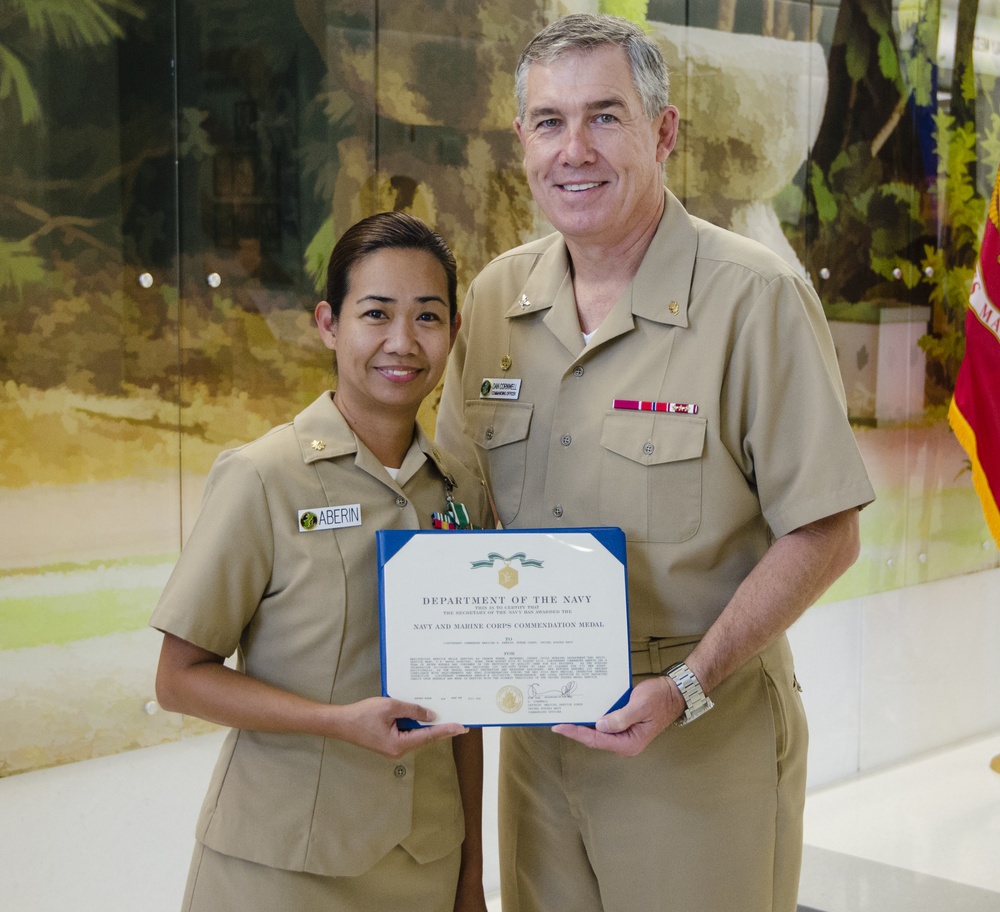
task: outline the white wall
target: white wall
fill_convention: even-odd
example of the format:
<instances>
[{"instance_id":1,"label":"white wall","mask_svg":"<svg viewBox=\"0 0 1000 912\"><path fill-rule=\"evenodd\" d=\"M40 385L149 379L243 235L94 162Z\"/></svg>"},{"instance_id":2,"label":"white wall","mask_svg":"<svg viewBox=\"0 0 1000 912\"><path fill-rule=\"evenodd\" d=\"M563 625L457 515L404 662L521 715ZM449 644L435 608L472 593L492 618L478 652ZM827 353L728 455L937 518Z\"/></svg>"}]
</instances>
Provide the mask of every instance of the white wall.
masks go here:
<instances>
[{"instance_id":1,"label":"white wall","mask_svg":"<svg viewBox=\"0 0 1000 912\"><path fill-rule=\"evenodd\" d=\"M809 788L898 762L1000 727L1000 568L811 608L789 632L810 725Z\"/></svg>"}]
</instances>

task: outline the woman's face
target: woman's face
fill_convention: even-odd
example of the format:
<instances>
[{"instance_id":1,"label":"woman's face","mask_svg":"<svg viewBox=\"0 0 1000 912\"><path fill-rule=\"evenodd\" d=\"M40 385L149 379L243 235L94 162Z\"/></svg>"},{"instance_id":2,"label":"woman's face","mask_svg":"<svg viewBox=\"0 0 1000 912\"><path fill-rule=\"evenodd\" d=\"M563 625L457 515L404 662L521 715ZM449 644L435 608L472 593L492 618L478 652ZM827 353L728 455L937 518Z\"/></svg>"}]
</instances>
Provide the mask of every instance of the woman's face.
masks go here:
<instances>
[{"instance_id":1,"label":"woman's face","mask_svg":"<svg viewBox=\"0 0 1000 912\"><path fill-rule=\"evenodd\" d=\"M412 249L382 249L366 257L350 268L347 292L336 321L327 302L321 302L316 309L316 319L324 344L336 353L338 381L337 405L349 421L397 413L401 420L412 422L423 399L434 389L445 368L448 354L458 330L458 322L449 325L448 283L444 268L430 252Z\"/></svg>"}]
</instances>

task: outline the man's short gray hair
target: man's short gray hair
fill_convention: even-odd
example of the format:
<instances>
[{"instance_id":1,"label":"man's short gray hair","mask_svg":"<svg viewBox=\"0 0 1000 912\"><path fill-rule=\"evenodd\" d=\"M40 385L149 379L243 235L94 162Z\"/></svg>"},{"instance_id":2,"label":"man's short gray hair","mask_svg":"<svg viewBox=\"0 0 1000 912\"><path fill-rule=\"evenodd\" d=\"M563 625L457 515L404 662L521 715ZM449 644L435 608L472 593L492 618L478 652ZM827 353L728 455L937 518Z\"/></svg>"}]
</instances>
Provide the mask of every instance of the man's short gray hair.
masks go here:
<instances>
[{"instance_id":1,"label":"man's short gray hair","mask_svg":"<svg viewBox=\"0 0 1000 912\"><path fill-rule=\"evenodd\" d=\"M621 47L628 57L634 85L647 117L654 119L668 104L668 71L659 47L639 26L624 18L609 15L575 14L560 18L539 32L526 46L519 59L515 72L515 86L519 119L523 121L526 112L527 96L527 73L531 65L537 63L548 65L569 52L590 50L607 46Z\"/></svg>"}]
</instances>

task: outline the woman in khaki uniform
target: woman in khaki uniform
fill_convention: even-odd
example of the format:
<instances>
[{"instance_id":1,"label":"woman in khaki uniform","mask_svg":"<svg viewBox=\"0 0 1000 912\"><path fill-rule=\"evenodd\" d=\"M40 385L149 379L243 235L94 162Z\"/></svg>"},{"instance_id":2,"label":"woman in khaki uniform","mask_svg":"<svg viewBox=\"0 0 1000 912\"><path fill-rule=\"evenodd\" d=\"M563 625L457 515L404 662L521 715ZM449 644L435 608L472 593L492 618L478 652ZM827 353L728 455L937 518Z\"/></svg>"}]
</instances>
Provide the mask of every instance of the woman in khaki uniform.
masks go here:
<instances>
[{"instance_id":1,"label":"woman in khaki uniform","mask_svg":"<svg viewBox=\"0 0 1000 912\"><path fill-rule=\"evenodd\" d=\"M402 716L432 722L432 713L416 705L380 696L375 530L431 528L433 513L466 510L475 526L489 521L485 491L479 480L429 441L415 422L419 404L438 382L458 328L455 261L444 242L420 221L399 213L381 213L347 230L331 254L326 299L314 312L321 339L336 355L338 384L287 424L219 458L210 475L199 519L150 621L164 633L156 690L163 707L231 726L203 806L184 902L186 910L423 910L484 910L480 838L481 740L455 723L400 731L395 721ZM236 670L223 663L235 651Z\"/></svg>"}]
</instances>

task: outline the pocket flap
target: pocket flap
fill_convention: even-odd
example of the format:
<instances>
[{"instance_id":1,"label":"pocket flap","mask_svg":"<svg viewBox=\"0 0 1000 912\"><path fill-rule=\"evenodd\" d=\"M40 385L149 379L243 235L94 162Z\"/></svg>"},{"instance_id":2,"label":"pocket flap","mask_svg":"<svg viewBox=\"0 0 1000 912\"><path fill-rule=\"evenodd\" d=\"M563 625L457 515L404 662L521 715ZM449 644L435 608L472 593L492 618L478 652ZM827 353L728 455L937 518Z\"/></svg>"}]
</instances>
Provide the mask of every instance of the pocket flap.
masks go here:
<instances>
[{"instance_id":1,"label":"pocket flap","mask_svg":"<svg viewBox=\"0 0 1000 912\"><path fill-rule=\"evenodd\" d=\"M616 413L607 415L602 428L601 445L609 450L639 464L650 465L700 458L703 453L707 429L707 420L696 416L650 413Z\"/></svg>"},{"instance_id":2,"label":"pocket flap","mask_svg":"<svg viewBox=\"0 0 1000 912\"><path fill-rule=\"evenodd\" d=\"M526 439L527 438L534 406L529 403L489 401L485 400L468 400L465 404L463 423L463 431L476 445L488 450Z\"/></svg>"}]
</instances>

